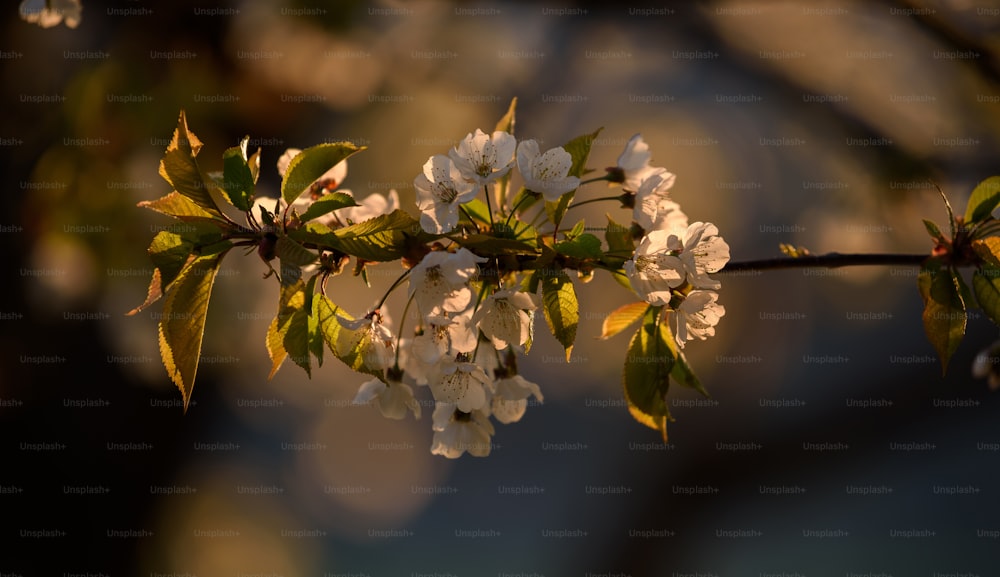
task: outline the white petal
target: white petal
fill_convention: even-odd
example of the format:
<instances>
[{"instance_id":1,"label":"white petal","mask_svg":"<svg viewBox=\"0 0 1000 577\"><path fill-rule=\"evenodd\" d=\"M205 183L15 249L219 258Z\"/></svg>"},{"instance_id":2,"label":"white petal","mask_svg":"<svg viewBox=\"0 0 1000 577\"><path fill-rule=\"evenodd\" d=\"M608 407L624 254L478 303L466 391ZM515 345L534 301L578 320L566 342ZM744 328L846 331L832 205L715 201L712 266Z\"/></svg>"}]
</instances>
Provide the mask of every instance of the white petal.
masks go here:
<instances>
[{"instance_id":1,"label":"white petal","mask_svg":"<svg viewBox=\"0 0 1000 577\"><path fill-rule=\"evenodd\" d=\"M365 404L369 402L388 387L381 379L376 378L362 384L359 388L357 393L351 404Z\"/></svg>"}]
</instances>

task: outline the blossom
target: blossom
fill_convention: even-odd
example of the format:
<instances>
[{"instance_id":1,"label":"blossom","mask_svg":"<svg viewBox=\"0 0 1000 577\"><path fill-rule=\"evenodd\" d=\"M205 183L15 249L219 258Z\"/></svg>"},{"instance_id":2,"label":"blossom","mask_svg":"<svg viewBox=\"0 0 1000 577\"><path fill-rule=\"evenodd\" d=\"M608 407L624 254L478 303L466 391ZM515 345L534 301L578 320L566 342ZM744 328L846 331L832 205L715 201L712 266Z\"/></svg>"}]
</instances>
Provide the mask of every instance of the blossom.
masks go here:
<instances>
[{"instance_id":1,"label":"blossom","mask_svg":"<svg viewBox=\"0 0 1000 577\"><path fill-rule=\"evenodd\" d=\"M19 10L21 18L30 23L36 23L43 28L49 28L64 22L68 28L75 29L81 21L82 6L79 0L22 0Z\"/></svg>"},{"instance_id":2,"label":"blossom","mask_svg":"<svg viewBox=\"0 0 1000 577\"><path fill-rule=\"evenodd\" d=\"M408 410L414 413L415 418L420 418L421 412L420 406L414 397L412 389L409 385L401 382L395 382L387 383L381 379L375 378L362 384L352 402L354 404L365 404L373 401L384 417L392 419L404 419Z\"/></svg>"},{"instance_id":3,"label":"blossom","mask_svg":"<svg viewBox=\"0 0 1000 577\"><path fill-rule=\"evenodd\" d=\"M696 338L703 340L715 335L715 327L725 312L725 308L716 302L719 294L708 290L694 290L686 295L674 314L675 320L675 337L679 346L683 348L686 342Z\"/></svg>"},{"instance_id":4,"label":"blossom","mask_svg":"<svg viewBox=\"0 0 1000 577\"><path fill-rule=\"evenodd\" d=\"M461 248L454 253L443 251L433 251L425 255L421 261L409 271L409 296L414 298L424 317L437 314L462 312L470 305L472 294L468 283L478 270L477 263L487 262L487 258L479 257L467 249Z\"/></svg>"},{"instance_id":5,"label":"blossom","mask_svg":"<svg viewBox=\"0 0 1000 577\"><path fill-rule=\"evenodd\" d=\"M433 315L426 319L427 324L422 335L417 336L408 343L407 354L404 362L407 372L420 384L427 384L428 380L438 377L438 366L445 357L459 353L472 353L476 347L478 336L471 324L471 313L467 312L462 314L449 317Z\"/></svg>"},{"instance_id":6,"label":"blossom","mask_svg":"<svg viewBox=\"0 0 1000 577\"><path fill-rule=\"evenodd\" d=\"M481 187L506 175L513 164L516 145L516 139L510 134L503 131L495 131L491 137L478 128L475 133L469 133L456 147L449 151L449 155L465 180Z\"/></svg>"},{"instance_id":7,"label":"blossom","mask_svg":"<svg viewBox=\"0 0 1000 577\"><path fill-rule=\"evenodd\" d=\"M400 205L398 194L395 189L391 189L386 196L379 193L372 193L359 202L357 206L343 208L336 211L337 218L347 225L359 223L395 211ZM347 189L338 192L351 193Z\"/></svg>"},{"instance_id":8,"label":"blossom","mask_svg":"<svg viewBox=\"0 0 1000 577\"><path fill-rule=\"evenodd\" d=\"M637 191L633 213L633 220L646 231L684 229L688 227L688 218L680 209L680 205L672 200L668 191L673 182L673 178L665 179L663 173L657 173L649 176L643 180Z\"/></svg>"},{"instance_id":9,"label":"blossom","mask_svg":"<svg viewBox=\"0 0 1000 577\"><path fill-rule=\"evenodd\" d=\"M383 322L383 315L374 313L355 320L347 320L337 315L337 322L347 331L341 331L339 336L338 347L342 356L355 349L361 357L364 366L371 370L378 371L385 370L394 364L394 349L392 333Z\"/></svg>"},{"instance_id":10,"label":"blossom","mask_svg":"<svg viewBox=\"0 0 1000 577\"><path fill-rule=\"evenodd\" d=\"M466 452L474 456L484 457L489 455L491 448L491 436L496 432L486 412L478 410L470 413L460 411L451 403L437 402L433 415L433 433L431 453L453 459L459 457Z\"/></svg>"},{"instance_id":11,"label":"blossom","mask_svg":"<svg viewBox=\"0 0 1000 577\"><path fill-rule=\"evenodd\" d=\"M506 289L501 289L490 295L472 317L473 324L477 325L482 333L491 340L496 349L503 349L510 345L519 346L524 344L529 337L531 324L533 316L527 311L533 311L538 308L538 295Z\"/></svg>"},{"instance_id":12,"label":"blossom","mask_svg":"<svg viewBox=\"0 0 1000 577\"><path fill-rule=\"evenodd\" d=\"M460 410L464 412L470 412L487 406L487 388L491 383L483 368L477 364L470 362L445 358L440 364L437 378L430 382L431 389L435 400L453 404Z\"/></svg>"},{"instance_id":13,"label":"blossom","mask_svg":"<svg viewBox=\"0 0 1000 577\"><path fill-rule=\"evenodd\" d=\"M643 237L632 258L624 263L624 268L633 288L644 300L656 306L668 305L671 298L671 290L688 283L692 288L718 290L722 284L706 275L721 270L730 258L728 244L719 236L717 227L710 223L697 222L688 226L680 238L678 230L654 230Z\"/></svg>"},{"instance_id":14,"label":"blossom","mask_svg":"<svg viewBox=\"0 0 1000 577\"><path fill-rule=\"evenodd\" d=\"M530 190L542 194L546 201L553 202L557 201L563 194L575 189L580 185L580 179L575 176L567 176L572 164L572 157L564 148L560 147L553 148L542 154L538 144L535 140L526 140L519 143L517 149L517 163L518 169L525 181L525 187Z\"/></svg>"},{"instance_id":15,"label":"blossom","mask_svg":"<svg viewBox=\"0 0 1000 577\"><path fill-rule=\"evenodd\" d=\"M528 381L518 374L499 379L494 384L494 392L491 404L493 416L500 422L506 424L519 421L526 411L529 396L534 396L537 401L543 401L543 397L537 384Z\"/></svg>"},{"instance_id":16,"label":"blossom","mask_svg":"<svg viewBox=\"0 0 1000 577\"><path fill-rule=\"evenodd\" d=\"M722 284L708 277L707 273L719 272L730 259L729 245L719 235L719 230L714 224L697 222L689 226L684 234L683 245L681 249L680 256L687 274L687 281L696 288L718 290Z\"/></svg>"},{"instance_id":17,"label":"blossom","mask_svg":"<svg viewBox=\"0 0 1000 577\"><path fill-rule=\"evenodd\" d=\"M426 232L440 234L450 232L458 225L458 206L471 200L476 196L476 190L472 183L466 181L453 159L441 154L430 157L423 167L423 172L414 179L417 207L422 213L420 219L421 226Z\"/></svg>"},{"instance_id":18,"label":"blossom","mask_svg":"<svg viewBox=\"0 0 1000 577\"><path fill-rule=\"evenodd\" d=\"M650 166L651 155L648 144L643 140L641 134L636 134L631 137L622 153L617 160L617 167L624 172L623 188L632 191L637 191L644 180L655 174L662 175L664 190L669 189L675 181L675 175L669 172L664 168Z\"/></svg>"}]
</instances>

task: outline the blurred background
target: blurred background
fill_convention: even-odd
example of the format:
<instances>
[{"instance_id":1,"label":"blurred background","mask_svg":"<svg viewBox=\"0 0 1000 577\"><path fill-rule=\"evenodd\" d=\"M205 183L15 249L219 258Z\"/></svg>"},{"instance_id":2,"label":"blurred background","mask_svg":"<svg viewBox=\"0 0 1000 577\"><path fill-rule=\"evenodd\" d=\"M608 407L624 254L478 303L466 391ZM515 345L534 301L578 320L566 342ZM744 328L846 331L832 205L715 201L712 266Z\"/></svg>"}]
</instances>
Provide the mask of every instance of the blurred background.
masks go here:
<instances>
[{"instance_id":1,"label":"blurred background","mask_svg":"<svg viewBox=\"0 0 1000 577\"><path fill-rule=\"evenodd\" d=\"M922 331L915 268L871 267L724 276L721 299L727 311L714 339L689 345L686 352L713 398L671 390L670 443L630 419L619 382L629 335L597 341L605 314L635 299L604 275L578 286L582 321L570 364L540 319L534 348L519 367L546 395L517 425L498 425L492 456L451 461L430 455L430 395L423 389L424 418L388 422L372 407L350 405L362 378L330 360L310 378L289 363L271 381L264 337L277 303L277 286L257 256L231 252L215 284L197 386L187 415L158 358L156 325L162 304L125 318L144 299L151 268L144 248L169 219L134 206L171 191L156 171L181 109L205 146L199 161L221 170L221 152L247 134L263 154L259 192L278 195L276 161L286 148L347 139L370 149L353 157L345 185L358 198L395 189L414 215L412 181L429 155L443 153L476 127L489 130L517 96L517 137L539 139L544 150L603 125L588 165L612 166L631 134L642 132L658 165L678 174L673 196L692 219L716 222L738 261L779 256L779 242L823 252L930 252L921 218L946 223L937 184L961 213L975 183L1000 172L1000 3L971 0L928 2L698 2L622 5L414 2L125 2L106 5L85 1L79 26L42 28L5 7L0 49L4 113L0 122L4 302L0 307L0 575L472 576L641 575L991 575L1000 532L998 396L969 374L973 357L997 338L997 328L977 310L945 377ZM373 268L371 290L349 275L330 281L331 298L357 315L368 309L401 271L397 264ZM629 213L608 202L577 209L589 222L628 221ZM404 303L394 295L387 306L398 324ZM603 186L589 185L576 198L606 196Z\"/></svg>"}]
</instances>

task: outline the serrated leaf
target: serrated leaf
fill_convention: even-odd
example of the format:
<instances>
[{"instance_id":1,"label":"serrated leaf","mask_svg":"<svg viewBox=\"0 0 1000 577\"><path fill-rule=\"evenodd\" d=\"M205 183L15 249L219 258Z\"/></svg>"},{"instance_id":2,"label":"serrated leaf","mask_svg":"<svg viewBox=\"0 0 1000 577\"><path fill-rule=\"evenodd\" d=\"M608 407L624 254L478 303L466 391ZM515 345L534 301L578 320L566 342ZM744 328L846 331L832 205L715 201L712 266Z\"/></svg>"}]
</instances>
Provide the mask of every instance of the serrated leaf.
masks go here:
<instances>
[{"instance_id":1,"label":"serrated leaf","mask_svg":"<svg viewBox=\"0 0 1000 577\"><path fill-rule=\"evenodd\" d=\"M965 214L965 225L971 225L977 223L983 220L992 213L1000 201L1000 176L992 176L979 183L974 189L969 199Z\"/></svg>"},{"instance_id":2,"label":"serrated leaf","mask_svg":"<svg viewBox=\"0 0 1000 577\"><path fill-rule=\"evenodd\" d=\"M354 319L350 314L330 301L325 295L317 294L314 299L320 301L316 304L317 322L324 341L337 358L353 370L382 378L382 372L368 368L365 364L361 351L370 341L370 331L364 330L353 331L342 326L336 318L339 317L349 321Z\"/></svg>"},{"instance_id":3,"label":"serrated leaf","mask_svg":"<svg viewBox=\"0 0 1000 577\"><path fill-rule=\"evenodd\" d=\"M1000 267L990 265L986 265L980 270L973 273L973 288L976 299L980 307L991 320L996 324L1000 324Z\"/></svg>"},{"instance_id":4,"label":"serrated leaf","mask_svg":"<svg viewBox=\"0 0 1000 577\"><path fill-rule=\"evenodd\" d=\"M311 376L311 369L309 357L309 340L308 323L309 311L306 307L306 284L298 280L293 284L282 285L279 297L278 313L269 326L266 339L267 350L272 361L272 367L268 379L274 376L286 358L291 357L292 361L301 367Z\"/></svg>"},{"instance_id":5,"label":"serrated leaf","mask_svg":"<svg viewBox=\"0 0 1000 577\"><path fill-rule=\"evenodd\" d=\"M674 361L670 348L657 324L660 307L650 307L644 314L642 324L634 335L629 346L623 370L623 385L624 395L630 412L637 421L660 432L667 442L667 422L672 420L667 404L666 397L669 387L669 380Z\"/></svg>"},{"instance_id":6,"label":"serrated leaf","mask_svg":"<svg viewBox=\"0 0 1000 577\"><path fill-rule=\"evenodd\" d=\"M180 111L178 123L170 143L160 163L159 174L180 194L188 198L214 216L224 217L211 195L209 187L215 184L204 175L195 158L203 145L188 128L184 111Z\"/></svg>"},{"instance_id":7,"label":"serrated leaf","mask_svg":"<svg viewBox=\"0 0 1000 577\"><path fill-rule=\"evenodd\" d=\"M162 318L159 323L159 346L162 360L168 374L181 393L185 412L189 404L200 359L202 342L210 297L214 281L225 252L198 257L189 263L177 277L165 300Z\"/></svg>"},{"instance_id":8,"label":"serrated leaf","mask_svg":"<svg viewBox=\"0 0 1000 577\"><path fill-rule=\"evenodd\" d=\"M593 235L588 233L584 233L571 240L563 241L554 245L555 251L564 255L580 259L600 259L603 255L601 243L600 239Z\"/></svg>"},{"instance_id":9,"label":"serrated leaf","mask_svg":"<svg viewBox=\"0 0 1000 577\"><path fill-rule=\"evenodd\" d=\"M661 320L660 327L661 337L670 349L671 353L674 358L674 362L670 372L671 378L680 385L696 390L705 397L710 397L710 395L700 381L687 361L682 349L678 347L670 326L667 322Z\"/></svg>"},{"instance_id":10,"label":"serrated leaf","mask_svg":"<svg viewBox=\"0 0 1000 577\"><path fill-rule=\"evenodd\" d=\"M314 182L330 169L357 152L366 149L349 142L338 142L334 143L324 143L305 149L292 158L286 171L281 187L282 198L290 204L297 198Z\"/></svg>"},{"instance_id":11,"label":"serrated leaf","mask_svg":"<svg viewBox=\"0 0 1000 577\"><path fill-rule=\"evenodd\" d=\"M347 207L359 206L352 195L340 192L335 192L321 197L309 205L307 209L300 217L301 222L307 222L336 210Z\"/></svg>"},{"instance_id":12,"label":"serrated leaf","mask_svg":"<svg viewBox=\"0 0 1000 577\"><path fill-rule=\"evenodd\" d=\"M370 261L384 262L398 259L406 254L405 235L420 237L422 230L418 222L405 211L398 209L391 213L333 231L336 249L347 254Z\"/></svg>"},{"instance_id":13,"label":"serrated leaf","mask_svg":"<svg viewBox=\"0 0 1000 577\"><path fill-rule=\"evenodd\" d=\"M220 222L218 218L195 203L187 197L182 195L176 191L174 191L158 199L138 202L137 207L147 208L155 211L184 221L199 220L211 220L216 222Z\"/></svg>"},{"instance_id":14,"label":"serrated leaf","mask_svg":"<svg viewBox=\"0 0 1000 577\"><path fill-rule=\"evenodd\" d=\"M276 243L275 252L276 256L281 259L283 265L297 268L311 264L316 261L317 255L304 247L294 240L286 236L279 236Z\"/></svg>"},{"instance_id":15,"label":"serrated leaf","mask_svg":"<svg viewBox=\"0 0 1000 577\"><path fill-rule=\"evenodd\" d=\"M226 150L223 155L224 166L222 186L227 195L230 202L238 209L245 212L251 209L254 195L256 179L250 167L246 154L246 147L250 137L246 135L239 145Z\"/></svg>"},{"instance_id":16,"label":"serrated leaf","mask_svg":"<svg viewBox=\"0 0 1000 577\"><path fill-rule=\"evenodd\" d=\"M179 234L165 230L157 233L154 237L147 251L153 264L160 272L160 279L163 288L167 288L177 277L184 268L195 249L194 242Z\"/></svg>"},{"instance_id":17,"label":"serrated leaf","mask_svg":"<svg viewBox=\"0 0 1000 577\"><path fill-rule=\"evenodd\" d=\"M599 339L607 339L613 337L638 320L644 315L650 306L648 302L636 302L624 305L609 313L602 323L602 332Z\"/></svg>"},{"instance_id":18,"label":"serrated leaf","mask_svg":"<svg viewBox=\"0 0 1000 577\"><path fill-rule=\"evenodd\" d=\"M986 238L973 240L971 245L976 255L986 262L998 267L1000 267L1000 237L988 237Z\"/></svg>"},{"instance_id":19,"label":"serrated leaf","mask_svg":"<svg viewBox=\"0 0 1000 577\"><path fill-rule=\"evenodd\" d=\"M160 299L162 296L161 273L159 268L154 268L151 280L147 290L147 296L144 302L140 305L129 311L125 316L132 316L143 310Z\"/></svg>"},{"instance_id":20,"label":"serrated leaf","mask_svg":"<svg viewBox=\"0 0 1000 577\"><path fill-rule=\"evenodd\" d=\"M949 268L937 268L924 266L918 275L918 287L924 302L924 309L922 317L926 335L938 354L942 364L942 373L946 372L948 362L964 336L967 322L966 307L961 295L961 287L955 278L956 272Z\"/></svg>"},{"instance_id":21,"label":"serrated leaf","mask_svg":"<svg viewBox=\"0 0 1000 577\"><path fill-rule=\"evenodd\" d=\"M542 295L544 314L553 336L565 347L567 362L569 362L576 335L579 320L578 303L573 283L563 270L548 271L542 280Z\"/></svg>"}]
</instances>

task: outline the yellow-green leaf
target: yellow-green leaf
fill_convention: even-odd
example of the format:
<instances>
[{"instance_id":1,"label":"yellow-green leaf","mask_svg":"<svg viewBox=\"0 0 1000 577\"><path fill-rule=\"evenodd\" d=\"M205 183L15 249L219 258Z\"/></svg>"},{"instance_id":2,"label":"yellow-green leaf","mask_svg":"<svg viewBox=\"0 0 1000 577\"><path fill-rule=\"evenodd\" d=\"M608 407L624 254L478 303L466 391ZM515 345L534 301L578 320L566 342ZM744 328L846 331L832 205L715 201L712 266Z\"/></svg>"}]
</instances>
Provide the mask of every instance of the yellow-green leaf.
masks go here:
<instances>
[{"instance_id":1,"label":"yellow-green leaf","mask_svg":"<svg viewBox=\"0 0 1000 577\"><path fill-rule=\"evenodd\" d=\"M543 307L546 320L555 338L565 347L567 362L569 362L576 335L579 320L578 303L573 283L566 273L560 270L546 270L546 275L542 280L542 293Z\"/></svg>"},{"instance_id":2,"label":"yellow-green leaf","mask_svg":"<svg viewBox=\"0 0 1000 577\"><path fill-rule=\"evenodd\" d=\"M349 142L337 142L335 143L324 143L305 149L291 159L281 185L282 198L290 204L299 196L315 181L330 169L357 152L366 149Z\"/></svg>"},{"instance_id":3,"label":"yellow-green leaf","mask_svg":"<svg viewBox=\"0 0 1000 577\"><path fill-rule=\"evenodd\" d=\"M310 375L310 365L308 353L308 312L306 308L306 285L301 280L291 284L281 285L278 310L268 329L266 340L267 349L272 362L272 368L268 378L272 379L289 354L295 363L303 367Z\"/></svg>"},{"instance_id":4,"label":"yellow-green leaf","mask_svg":"<svg viewBox=\"0 0 1000 577\"><path fill-rule=\"evenodd\" d=\"M511 102L506 113L497 123L495 127L495 131L503 131L514 135L515 125L515 115L517 100L515 96Z\"/></svg>"},{"instance_id":5,"label":"yellow-green leaf","mask_svg":"<svg viewBox=\"0 0 1000 577\"><path fill-rule=\"evenodd\" d=\"M256 179L246 156L246 148L250 137L246 135L239 145L226 150L223 155L224 167L222 187L234 207L245 212L251 209L254 195ZM259 150L254 156L255 163L259 158Z\"/></svg>"},{"instance_id":6,"label":"yellow-green leaf","mask_svg":"<svg viewBox=\"0 0 1000 577\"><path fill-rule=\"evenodd\" d=\"M965 215L965 224L969 225L977 223L989 216L1000 202L1000 176L992 176L979 183L973 191L969 199Z\"/></svg>"},{"instance_id":7,"label":"yellow-green leaf","mask_svg":"<svg viewBox=\"0 0 1000 577\"><path fill-rule=\"evenodd\" d=\"M1000 268L1000 237L988 237L981 239L977 239L972 242L972 247L977 256L989 263Z\"/></svg>"},{"instance_id":8,"label":"yellow-green leaf","mask_svg":"<svg viewBox=\"0 0 1000 577\"><path fill-rule=\"evenodd\" d=\"M658 326L657 320L661 307L649 307L644 315L642 324L634 335L629 346L623 372L623 389L630 413L639 422L660 432L665 442L667 441L667 422L672 420L666 401L670 376L674 363L669 344L665 342L663 333Z\"/></svg>"},{"instance_id":9,"label":"yellow-green leaf","mask_svg":"<svg viewBox=\"0 0 1000 577\"><path fill-rule=\"evenodd\" d=\"M220 221L217 217L197 204L187 197L182 195L176 191L174 191L158 199L138 202L137 206L150 209L155 211L184 221L191 220L203 220L210 219L216 221Z\"/></svg>"},{"instance_id":10,"label":"yellow-green leaf","mask_svg":"<svg viewBox=\"0 0 1000 577\"><path fill-rule=\"evenodd\" d=\"M342 208L358 206L353 196L340 192L335 192L323 196L311 203L307 209L300 217L301 221L306 222L334 211Z\"/></svg>"},{"instance_id":11,"label":"yellow-green leaf","mask_svg":"<svg viewBox=\"0 0 1000 577\"><path fill-rule=\"evenodd\" d=\"M189 404L200 359L202 342L211 292L221 262L226 252L201 256L191 261L177 277L165 300L163 316L159 324L159 346L162 360L168 374L181 393L185 412Z\"/></svg>"},{"instance_id":12,"label":"yellow-green leaf","mask_svg":"<svg viewBox=\"0 0 1000 577\"><path fill-rule=\"evenodd\" d=\"M676 382L683 386L694 389L707 398L711 396L710 395L693 371L681 349L677 345L676 341L668 323L664 320L660 324L661 337L668 346L674 358L674 363L670 372L671 378Z\"/></svg>"},{"instance_id":13,"label":"yellow-green leaf","mask_svg":"<svg viewBox=\"0 0 1000 577\"><path fill-rule=\"evenodd\" d=\"M923 267L918 275L918 287L924 302L924 309L922 317L926 335L938 354L942 364L942 371L945 372L949 361L964 336L967 322L966 307L962 297L961 286L956 278L957 272L949 268Z\"/></svg>"},{"instance_id":14,"label":"yellow-green leaf","mask_svg":"<svg viewBox=\"0 0 1000 577\"><path fill-rule=\"evenodd\" d=\"M622 306L608 314L605 318L602 325L602 332L599 339L607 339L613 337L642 317L650 306L647 302L637 302L628 304Z\"/></svg>"},{"instance_id":15,"label":"yellow-green leaf","mask_svg":"<svg viewBox=\"0 0 1000 577\"><path fill-rule=\"evenodd\" d=\"M222 214L211 195L209 187L215 184L204 175L195 158L203 145L195 134L189 131L184 111L181 111L173 137L160 163L159 174L180 194L188 198L209 213L222 219Z\"/></svg>"}]
</instances>

